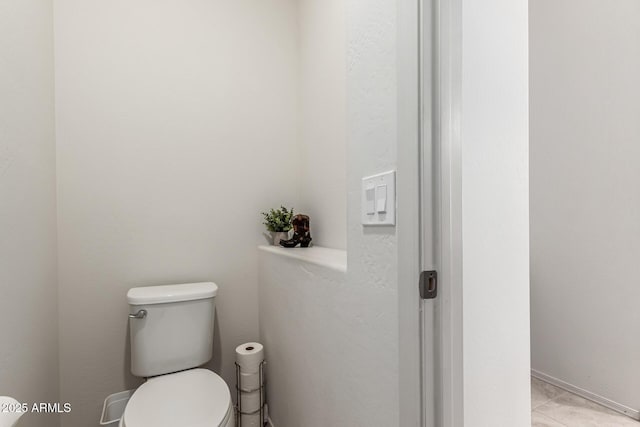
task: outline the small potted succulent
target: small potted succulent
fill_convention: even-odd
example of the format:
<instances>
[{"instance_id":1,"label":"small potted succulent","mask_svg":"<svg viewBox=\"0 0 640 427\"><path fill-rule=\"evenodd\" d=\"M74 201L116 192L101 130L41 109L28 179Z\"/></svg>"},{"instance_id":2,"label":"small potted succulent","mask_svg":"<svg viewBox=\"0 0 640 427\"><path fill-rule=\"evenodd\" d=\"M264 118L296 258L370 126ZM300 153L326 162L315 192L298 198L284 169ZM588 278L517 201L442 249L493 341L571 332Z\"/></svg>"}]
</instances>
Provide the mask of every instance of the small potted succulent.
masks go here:
<instances>
[{"instance_id":1,"label":"small potted succulent","mask_svg":"<svg viewBox=\"0 0 640 427\"><path fill-rule=\"evenodd\" d=\"M273 245L278 246L281 239L287 241L289 233L292 227L293 208L288 209L283 206L279 209L272 209L268 212L262 212L264 219L263 223L271 234Z\"/></svg>"}]
</instances>

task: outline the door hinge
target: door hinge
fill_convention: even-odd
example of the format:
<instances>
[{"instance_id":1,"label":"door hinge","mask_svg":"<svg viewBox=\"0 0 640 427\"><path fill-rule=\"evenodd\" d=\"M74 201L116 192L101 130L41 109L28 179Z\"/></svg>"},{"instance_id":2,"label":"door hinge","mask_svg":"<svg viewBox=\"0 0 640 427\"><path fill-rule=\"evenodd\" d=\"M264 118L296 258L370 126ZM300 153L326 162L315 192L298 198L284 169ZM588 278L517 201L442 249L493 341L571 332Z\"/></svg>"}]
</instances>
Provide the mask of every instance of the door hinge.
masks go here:
<instances>
[{"instance_id":1,"label":"door hinge","mask_svg":"<svg viewBox=\"0 0 640 427\"><path fill-rule=\"evenodd\" d=\"M420 295L422 299L433 299L437 297L438 282L437 279L437 271L432 270L430 271L423 271L420 276L419 287Z\"/></svg>"}]
</instances>

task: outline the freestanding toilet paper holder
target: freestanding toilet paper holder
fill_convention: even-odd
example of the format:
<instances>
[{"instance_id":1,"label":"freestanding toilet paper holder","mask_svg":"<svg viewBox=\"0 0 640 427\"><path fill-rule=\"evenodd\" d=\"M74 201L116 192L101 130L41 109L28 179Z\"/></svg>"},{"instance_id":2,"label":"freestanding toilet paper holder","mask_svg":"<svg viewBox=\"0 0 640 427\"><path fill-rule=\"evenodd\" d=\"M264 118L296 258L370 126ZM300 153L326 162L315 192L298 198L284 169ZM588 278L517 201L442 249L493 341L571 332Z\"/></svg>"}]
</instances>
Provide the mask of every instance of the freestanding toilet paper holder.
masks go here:
<instances>
[{"instance_id":1,"label":"freestanding toilet paper holder","mask_svg":"<svg viewBox=\"0 0 640 427\"><path fill-rule=\"evenodd\" d=\"M265 422L265 414L266 392L264 374L264 366L267 360L263 360L259 366L259 386L254 389L247 389L242 386L242 371L240 366L237 362L235 363L236 375L236 427L242 427L242 415L250 415L259 414L261 426L264 426ZM250 393L259 391L260 397L260 406L258 410L247 412L242 411L242 393Z\"/></svg>"}]
</instances>

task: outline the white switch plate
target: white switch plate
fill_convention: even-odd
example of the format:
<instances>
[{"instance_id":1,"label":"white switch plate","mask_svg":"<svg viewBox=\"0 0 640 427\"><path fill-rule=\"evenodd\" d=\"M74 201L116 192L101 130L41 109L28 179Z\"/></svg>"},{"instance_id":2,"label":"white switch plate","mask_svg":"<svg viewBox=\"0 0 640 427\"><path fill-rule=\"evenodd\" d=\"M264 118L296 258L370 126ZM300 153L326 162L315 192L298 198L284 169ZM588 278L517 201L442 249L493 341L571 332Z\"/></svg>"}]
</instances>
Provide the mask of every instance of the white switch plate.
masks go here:
<instances>
[{"instance_id":1,"label":"white switch plate","mask_svg":"<svg viewBox=\"0 0 640 427\"><path fill-rule=\"evenodd\" d=\"M395 225L396 208L395 187L395 170L367 177L362 179L362 191L361 210L362 224L366 226L391 225ZM384 205L385 212L377 212L380 203L378 191L379 187L385 188L386 185L386 202ZM372 202L376 208L375 212L371 213ZM374 195L370 190L375 189ZM370 199L373 195L373 200Z\"/></svg>"}]
</instances>

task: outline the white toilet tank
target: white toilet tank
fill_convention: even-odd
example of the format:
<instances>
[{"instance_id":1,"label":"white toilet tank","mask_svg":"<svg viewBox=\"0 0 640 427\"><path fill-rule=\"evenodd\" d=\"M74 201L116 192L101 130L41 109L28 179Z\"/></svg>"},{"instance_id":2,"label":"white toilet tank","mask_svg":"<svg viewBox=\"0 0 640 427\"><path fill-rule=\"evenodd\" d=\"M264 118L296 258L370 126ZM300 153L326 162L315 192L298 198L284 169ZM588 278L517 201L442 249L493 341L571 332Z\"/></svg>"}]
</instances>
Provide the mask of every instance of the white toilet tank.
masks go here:
<instances>
[{"instance_id":1,"label":"white toilet tank","mask_svg":"<svg viewBox=\"0 0 640 427\"><path fill-rule=\"evenodd\" d=\"M138 377L149 377L176 372L200 366L210 360L212 356L215 305L214 301L218 288L216 284L209 282L132 288L128 291L127 298L130 308L131 372Z\"/></svg>"}]
</instances>

